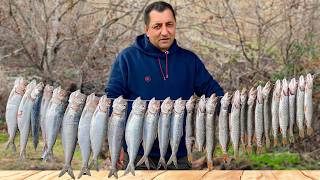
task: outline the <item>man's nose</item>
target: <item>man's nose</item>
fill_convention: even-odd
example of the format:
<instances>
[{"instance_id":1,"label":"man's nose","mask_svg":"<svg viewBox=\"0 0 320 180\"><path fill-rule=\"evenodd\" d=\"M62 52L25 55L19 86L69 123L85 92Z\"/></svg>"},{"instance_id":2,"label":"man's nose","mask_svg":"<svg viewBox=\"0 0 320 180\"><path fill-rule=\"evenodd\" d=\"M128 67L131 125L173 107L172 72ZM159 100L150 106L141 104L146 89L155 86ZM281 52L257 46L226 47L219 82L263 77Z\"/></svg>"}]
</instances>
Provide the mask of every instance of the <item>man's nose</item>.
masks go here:
<instances>
[{"instance_id":1,"label":"man's nose","mask_svg":"<svg viewBox=\"0 0 320 180\"><path fill-rule=\"evenodd\" d=\"M163 26L161 30L161 35L165 35L163 36L168 35L169 31L168 33L168 30L166 26Z\"/></svg>"}]
</instances>

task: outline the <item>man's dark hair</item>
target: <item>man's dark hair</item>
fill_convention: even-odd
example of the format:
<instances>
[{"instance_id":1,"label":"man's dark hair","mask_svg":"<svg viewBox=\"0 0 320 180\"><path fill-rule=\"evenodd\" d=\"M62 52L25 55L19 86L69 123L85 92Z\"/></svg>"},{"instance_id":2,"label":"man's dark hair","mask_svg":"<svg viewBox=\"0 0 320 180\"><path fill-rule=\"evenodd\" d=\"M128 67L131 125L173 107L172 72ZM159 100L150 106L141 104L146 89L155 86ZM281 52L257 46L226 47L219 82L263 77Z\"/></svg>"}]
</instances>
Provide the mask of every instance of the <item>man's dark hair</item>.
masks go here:
<instances>
[{"instance_id":1,"label":"man's dark hair","mask_svg":"<svg viewBox=\"0 0 320 180\"><path fill-rule=\"evenodd\" d=\"M158 2L154 2L147 6L144 12L144 19L145 25L148 25L150 22L150 17L149 15L152 10L155 10L159 12L162 12L167 9L171 10L172 13L175 20L176 20L175 15L175 13L173 7L168 3L161 1L156 1Z\"/></svg>"}]
</instances>

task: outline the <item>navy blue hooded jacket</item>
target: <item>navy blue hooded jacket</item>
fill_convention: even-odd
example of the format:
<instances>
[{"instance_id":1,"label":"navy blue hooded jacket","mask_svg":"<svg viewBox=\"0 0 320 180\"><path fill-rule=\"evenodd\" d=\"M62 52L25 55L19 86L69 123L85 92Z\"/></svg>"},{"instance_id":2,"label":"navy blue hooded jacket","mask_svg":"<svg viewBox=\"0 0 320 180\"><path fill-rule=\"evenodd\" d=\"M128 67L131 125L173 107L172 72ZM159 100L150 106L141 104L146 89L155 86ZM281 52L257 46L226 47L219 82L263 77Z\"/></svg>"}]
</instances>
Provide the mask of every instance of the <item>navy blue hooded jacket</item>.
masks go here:
<instances>
[{"instance_id":1,"label":"navy blue hooded jacket","mask_svg":"<svg viewBox=\"0 0 320 180\"><path fill-rule=\"evenodd\" d=\"M208 72L200 59L192 52L178 46L175 40L167 52L163 52L150 43L149 38L145 35L141 35L136 38L135 44L123 50L117 57L113 65L105 91L109 98L116 98L122 95L127 99L133 100L140 96L143 100L149 100L154 97L158 100L163 100L168 97L175 100L181 97L186 100L190 98L195 93L199 96L205 94L208 98L212 93L216 93L217 96L223 96L223 90ZM185 136L183 136L178 150L177 157L187 156L185 144ZM149 156L152 157L160 157L160 153L158 141L157 139L154 143L153 148ZM171 150L169 146L166 157L167 159L171 154ZM138 154L143 156L143 149L141 145ZM128 114L131 110L132 103L129 103Z\"/></svg>"}]
</instances>

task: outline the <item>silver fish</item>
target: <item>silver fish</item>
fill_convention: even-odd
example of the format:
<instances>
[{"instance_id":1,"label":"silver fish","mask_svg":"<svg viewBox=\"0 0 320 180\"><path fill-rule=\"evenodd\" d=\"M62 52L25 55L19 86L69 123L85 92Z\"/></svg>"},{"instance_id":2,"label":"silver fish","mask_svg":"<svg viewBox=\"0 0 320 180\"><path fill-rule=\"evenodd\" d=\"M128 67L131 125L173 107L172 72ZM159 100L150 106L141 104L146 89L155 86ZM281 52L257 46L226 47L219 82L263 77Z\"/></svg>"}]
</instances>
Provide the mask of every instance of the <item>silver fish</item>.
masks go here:
<instances>
[{"instance_id":1,"label":"silver fish","mask_svg":"<svg viewBox=\"0 0 320 180\"><path fill-rule=\"evenodd\" d=\"M205 118L206 126L206 131L205 129L206 135L206 146L207 162L207 166L209 170L212 170L213 168L213 155L215 147L215 114L218 98L215 94L212 94L209 98L206 103L206 120Z\"/></svg>"},{"instance_id":2,"label":"silver fish","mask_svg":"<svg viewBox=\"0 0 320 180\"><path fill-rule=\"evenodd\" d=\"M36 86L37 85L35 80L34 80L27 85L25 93L20 103L17 116L18 126L20 134L20 160L24 160L26 155L26 151L25 151L28 139L28 137L30 129L30 122L31 114L33 103L37 95L36 93L31 97L33 90Z\"/></svg>"},{"instance_id":3,"label":"silver fish","mask_svg":"<svg viewBox=\"0 0 320 180\"><path fill-rule=\"evenodd\" d=\"M41 158L44 159L44 156L47 149L46 135L45 124L46 113L48 108L48 105L52 96L53 90L53 86L47 85L46 85L44 89L43 94L41 101L40 113L39 115L40 121L40 125L43 142L44 146L43 147L42 154Z\"/></svg>"},{"instance_id":4,"label":"silver fish","mask_svg":"<svg viewBox=\"0 0 320 180\"><path fill-rule=\"evenodd\" d=\"M263 153L262 152L263 147L262 142L264 128L263 125L264 125L263 116L263 100L262 87L259 85L257 88L257 96L255 110L255 133L257 145L257 154Z\"/></svg>"},{"instance_id":5,"label":"silver fish","mask_svg":"<svg viewBox=\"0 0 320 180\"><path fill-rule=\"evenodd\" d=\"M226 161L228 157L227 151L228 141L228 110L231 98L228 93L225 93L221 100L221 106L220 111L218 124L219 130L219 142L222 150L224 161Z\"/></svg>"},{"instance_id":6,"label":"silver fish","mask_svg":"<svg viewBox=\"0 0 320 180\"><path fill-rule=\"evenodd\" d=\"M278 140L279 122L279 105L281 93L281 81L279 80L277 80L273 91L272 103L271 108L272 122L273 138L274 142L274 146L277 146L278 144Z\"/></svg>"},{"instance_id":7,"label":"silver fish","mask_svg":"<svg viewBox=\"0 0 320 180\"><path fill-rule=\"evenodd\" d=\"M186 102L180 98L176 100L174 104L174 111L173 116L171 120L170 131L170 144L172 151L172 153L167 163L167 165L170 165L172 162L177 169L178 167L176 154L178 151L178 150L182 136L183 136L183 123L184 119L185 109Z\"/></svg>"},{"instance_id":8,"label":"silver fish","mask_svg":"<svg viewBox=\"0 0 320 180\"><path fill-rule=\"evenodd\" d=\"M296 97L297 83L295 78L292 78L289 84L289 116L290 120L289 127L289 140L292 144L294 141L294 136L293 132L295 120L295 111Z\"/></svg>"},{"instance_id":9,"label":"silver fish","mask_svg":"<svg viewBox=\"0 0 320 180\"><path fill-rule=\"evenodd\" d=\"M134 101L132 105L132 109L130 113L126 124L125 135L125 140L128 147L129 162L124 174L125 175L129 173L130 172L134 175L136 174L134 173L135 167L134 163L142 140L143 126L144 117L146 109L146 102L142 101L140 97L139 97L134 100Z\"/></svg>"},{"instance_id":10,"label":"silver fish","mask_svg":"<svg viewBox=\"0 0 320 180\"><path fill-rule=\"evenodd\" d=\"M247 95L247 89L245 88L243 88L240 95L240 102L241 106L240 113L240 138L242 146L243 153L244 151L245 153L246 143L246 129L247 125L246 118L246 111Z\"/></svg>"},{"instance_id":11,"label":"silver fish","mask_svg":"<svg viewBox=\"0 0 320 180\"><path fill-rule=\"evenodd\" d=\"M264 133L266 144L266 148L270 149L270 143L271 145L269 134L270 136L270 129L271 121L270 116L271 112L269 102L270 92L272 88L272 86L270 82L268 81L265 85L262 90L263 102L263 115L264 129Z\"/></svg>"},{"instance_id":12,"label":"silver fish","mask_svg":"<svg viewBox=\"0 0 320 180\"><path fill-rule=\"evenodd\" d=\"M196 112L195 129L196 149L197 147L198 151L202 151L201 152L204 150L205 136L205 109L206 102L205 95L202 95L200 99L198 107Z\"/></svg>"},{"instance_id":13,"label":"silver fish","mask_svg":"<svg viewBox=\"0 0 320 180\"><path fill-rule=\"evenodd\" d=\"M105 97L101 98L99 103L92 117L90 128L90 140L93 157L93 163L97 171L99 170L98 163L98 157L101 151L102 146L104 141L105 141L105 136L107 132L107 126L109 115L109 109L111 105L111 100L108 99L104 96Z\"/></svg>"},{"instance_id":14,"label":"silver fish","mask_svg":"<svg viewBox=\"0 0 320 180\"><path fill-rule=\"evenodd\" d=\"M18 127L17 120L17 115L19 106L22 98L25 92L25 90L27 83L22 77L18 77L15 81L14 86L9 96L6 107L6 112L5 114L9 137L7 142L5 146L5 149L11 148L13 152L16 152L16 147L14 143L15 135L16 137L16 132Z\"/></svg>"},{"instance_id":15,"label":"silver fish","mask_svg":"<svg viewBox=\"0 0 320 180\"><path fill-rule=\"evenodd\" d=\"M64 151L65 163L59 175L59 177L63 176L66 172L74 179L75 178L71 167L71 163L76 146L77 140L78 127L81 114L83 107L85 102L86 96L79 91L81 90L78 90L70 94L69 101L69 103L64 115L62 123L62 142Z\"/></svg>"},{"instance_id":16,"label":"silver fish","mask_svg":"<svg viewBox=\"0 0 320 180\"><path fill-rule=\"evenodd\" d=\"M188 160L191 164L192 160L192 147L193 143L195 140L193 132L194 127L193 129L194 124L193 119L194 121L193 117L195 106L196 100L196 96L194 95L192 95L189 99L186 104L186 112L187 110L186 122L185 130L186 136L185 134L186 147L188 156Z\"/></svg>"},{"instance_id":17,"label":"silver fish","mask_svg":"<svg viewBox=\"0 0 320 180\"><path fill-rule=\"evenodd\" d=\"M63 90L60 86L53 90L52 97L49 103L47 108L47 112L45 115L44 119L44 123L45 127L44 127L47 147L44 153L43 157L44 161L49 160L53 160L53 147L56 141L61 125L63 118L64 113L64 109L67 98L67 91Z\"/></svg>"},{"instance_id":18,"label":"silver fish","mask_svg":"<svg viewBox=\"0 0 320 180\"><path fill-rule=\"evenodd\" d=\"M99 102L99 98L93 93L87 97L86 103L81 115L79 123L78 132L78 141L80 148L82 159L82 167L78 177L79 179L84 174L91 176L90 170L89 170L88 166L91 150L90 136L88 136L88 134L90 135L90 127L92 118L95 110Z\"/></svg>"},{"instance_id":19,"label":"silver fish","mask_svg":"<svg viewBox=\"0 0 320 180\"><path fill-rule=\"evenodd\" d=\"M282 136L282 143L283 145L287 144L287 130L289 123L289 93L288 84L286 80L287 79L283 79L282 84L282 89L279 104L279 123Z\"/></svg>"},{"instance_id":20,"label":"silver fish","mask_svg":"<svg viewBox=\"0 0 320 180\"><path fill-rule=\"evenodd\" d=\"M38 89L40 90L39 94L35 99L32 107L31 114L31 129L33 141L33 145L35 150L36 150L39 142L39 136L40 124L40 120L39 116L40 112L41 101L43 94L43 87L44 85L42 83L42 89Z\"/></svg>"},{"instance_id":21,"label":"silver fish","mask_svg":"<svg viewBox=\"0 0 320 180\"><path fill-rule=\"evenodd\" d=\"M147 111L145 115L143 129L143 142L144 154L143 156L137 164L137 166L141 165L144 162L149 170L150 168L148 157L149 153L150 153L154 143L155 138L156 140L157 134L157 129L159 116L160 106L160 101L156 100L154 99L156 98L152 98L149 103Z\"/></svg>"},{"instance_id":22,"label":"silver fish","mask_svg":"<svg viewBox=\"0 0 320 180\"><path fill-rule=\"evenodd\" d=\"M305 81L303 76L300 76L298 84L297 91L296 115L296 120L297 126L299 130L299 136L302 138L304 138L304 107L305 89Z\"/></svg>"},{"instance_id":23,"label":"silver fish","mask_svg":"<svg viewBox=\"0 0 320 180\"><path fill-rule=\"evenodd\" d=\"M313 80L313 78L311 74L307 74L305 88L305 92L304 107L305 117L307 129L307 135L311 136L312 135L314 134L314 131L312 127L312 117L313 113L312 98Z\"/></svg>"},{"instance_id":24,"label":"silver fish","mask_svg":"<svg viewBox=\"0 0 320 180\"><path fill-rule=\"evenodd\" d=\"M232 105L230 117L230 124L231 140L233 147L235 160L239 158L239 150L240 132L240 107L241 109L240 100L240 91L238 90L236 91L235 91L232 102Z\"/></svg>"},{"instance_id":25,"label":"silver fish","mask_svg":"<svg viewBox=\"0 0 320 180\"><path fill-rule=\"evenodd\" d=\"M112 164L108 177L109 178L114 175L117 179L118 177L117 170L117 163L119 159L121 149L122 145L125 128L126 119L127 105L128 105L126 100L121 96L119 96L119 97L115 99L112 106L113 110L108 124L108 138L109 148L111 156L111 162ZM102 97L100 100L101 101Z\"/></svg>"},{"instance_id":26,"label":"silver fish","mask_svg":"<svg viewBox=\"0 0 320 180\"><path fill-rule=\"evenodd\" d=\"M160 157L157 168L158 169L162 166L166 169L167 167L165 161L165 155L166 155L169 142L169 136L171 120L171 116L173 105L173 101L168 97L162 102L161 107L161 111L158 123L158 136L160 151Z\"/></svg>"},{"instance_id":27,"label":"silver fish","mask_svg":"<svg viewBox=\"0 0 320 180\"><path fill-rule=\"evenodd\" d=\"M247 105L248 103L247 121L247 135L248 139L247 146L247 151L250 155L252 152L252 142L254 131L254 103L256 99L257 93L256 89L252 87L249 92L248 96L248 100Z\"/></svg>"}]
</instances>

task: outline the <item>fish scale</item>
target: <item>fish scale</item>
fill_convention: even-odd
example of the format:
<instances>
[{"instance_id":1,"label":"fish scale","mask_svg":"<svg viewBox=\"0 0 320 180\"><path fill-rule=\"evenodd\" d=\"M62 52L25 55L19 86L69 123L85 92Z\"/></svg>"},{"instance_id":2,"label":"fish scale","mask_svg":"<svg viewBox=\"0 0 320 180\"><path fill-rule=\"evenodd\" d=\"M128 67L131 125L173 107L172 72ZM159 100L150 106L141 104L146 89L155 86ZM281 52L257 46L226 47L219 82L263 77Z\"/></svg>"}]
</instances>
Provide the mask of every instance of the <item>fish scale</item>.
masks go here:
<instances>
[{"instance_id":1,"label":"fish scale","mask_svg":"<svg viewBox=\"0 0 320 180\"><path fill-rule=\"evenodd\" d=\"M232 102L232 105L230 117L230 122L231 140L234 152L234 156L236 160L237 159L239 158L239 150L240 132L240 107L241 109L240 100L240 91L239 90L235 91Z\"/></svg>"},{"instance_id":2,"label":"fish scale","mask_svg":"<svg viewBox=\"0 0 320 180\"><path fill-rule=\"evenodd\" d=\"M126 115L128 103L127 102L122 96L120 96L114 100L112 106L113 110L110 119L108 123L108 129L107 134L108 132L108 138L109 148L111 156L111 168L109 172L108 178L114 176L118 179L118 174L117 163L119 159L121 148L122 146L124 133L125 129Z\"/></svg>"},{"instance_id":3,"label":"fish scale","mask_svg":"<svg viewBox=\"0 0 320 180\"><path fill-rule=\"evenodd\" d=\"M221 106L220 110L218 124L219 130L219 142L222 150L224 161L226 161L228 157L227 151L228 141L228 110L230 102L230 97L228 93L228 92L222 97L221 102Z\"/></svg>"},{"instance_id":4,"label":"fish scale","mask_svg":"<svg viewBox=\"0 0 320 180\"><path fill-rule=\"evenodd\" d=\"M265 85L262 90L263 102L263 111L264 133L266 144L266 148L270 148L270 136L269 138L270 130L270 123L271 125L270 114L271 114L269 102L269 96L272 86L271 88L271 83L268 81Z\"/></svg>"},{"instance_id":5,"label":"fish scale","mask_svg":"<svg viewBox=\"0 0 320 180\"><path fill-rule=\"evenodd\" d=\"M196 96L194 95L192 95L189 99L186 104L186 108L187 114L186 119L185 134L186 132L185 139L186 147L188 156L188 160L191 164L193 158L192 157L192 146L195 139L194 137L193 130L193 122L194 118L193 117L195 106L196 100Z\"/></svg>"},{"instance_id":6,"label":"fish scale","mask_svg":"<svg viewBox=\"0 0 320 180\"><path fill-rule=\"evenodd\" d=\"M246 118L246 110L247 96L247 92L246 88L243 88L240 95L240 101L241 105L240 112L240 136L242 147L243 152L245 151L246 145L246 139L245 139L247 135L246 129L247 125Z\"/></svg>"},{"instance_id":7,"label":"fish scale","mask_svg":"<svg viewBox=\"0 0 320 180\"><path fill-rule=\"evenodd\" d=\"M215 124L214 119L215 121L215 112L217 104L218 99L215 94L212 94L209 98L206 103L206 120L205 118L206 126L206 131L205 129L206 135L206 146L207 162L207 166L209 170L212 170L213 168L213 155L215 147Z\"/></svg>"},{"instance_id":8,"label":"fish scale","mask_svg":"<svg viewBox=\"0 0 320 180\"><path fill-rule=\"evenodd\" d=\"M257 94L255 110L255 134L257 145L257 154L261 154L262 152L263 144L262 144L264 128L263 113L263 102L262 87L259 85L257 88Z\"/></svg>"},{"instance_id":9,"label":"fish scale","mask_svg":"<svg viewBox=\"0 0 320 180\"><path fill-rule=\"evenodd\" d=\"M292 144L294 141L294 132L293 134L295 119L295 113L296 95L297 83L295 78L292 78L289 84L289 120L289 140Z\"/></svg>"},{"instance_id":10,"label":"fish scale","mask_svg":"<svg viewBox=\"0 0 320 180\"><path fill-rule=\"evenodd\" d=\"M311 74L307 74L305 87L305 91L304 108L305 118L307 130L307 135L311 136L312 134L313 136L314 132L312 125L312 119L313 111L312 98L313 80L313 78Z\"/></svg>"},{"instance_id":11,"label":"fish scale","mask_svg":"<svg viewBox=\"0 0 320 180\"><path fill-rule=\"evenodd\" d=\"M282 82L282 87L280 99L279 104L279 123L282 136L282 144L285 145L287 144L287 130L289 123L289 92L288 85L286 79L283 79Z\"/></svg>"},{"instance_id":12,"label":"fish scale","mask_svg":"<svg viewBox=\"0 0 320 180\"><path fill-rule=\"evenodd\" d=\"M274 142L274 146L277 146L278 144L278 140L279 122L279 104L281 92L281 81L279 80L277 80L273 91L272 103L271 106L272 124L273 138Z\"/></svg>"},{"instance_id":13,"label":"fish scale","mask_svg":"<svg viewBox=\"0 0 320 180\"><path fill-rule=\"evenodd\" d=\"M256 97L256 92L255 88L251 88L248 95L248 100L247 105L248 103L247 120L247 138L248 136L247 149L248 153L251 153L252 151L252 141L254 130L254 120L253 118L254 110L253 108Z\"/></svg>"},{"instance_id":14,"label":"fish scale","mask_svg":"<svg viewBox=\"0 0 320 180\"><path fill-rule=\"evenodd\" d=\"M299 136L302 138L304 138L304 104L305 88L305 84L304 77L301 75L299 78L298 86L297 88L296 111L296 121L299 131Z\"/></svg>"},{"instance_id":15,"label":"fish scale","mask_svg":"<svg viewBox=\"0 0 320 180\"><path fill-rule=\"evenodd\" d=\"M205 95L202 95L200 98L199 104L196 112L195 127L195 132L196 146L198 150L198 151L202 152L204 148L205 138L205 108L206 102Z\"/></svg>"}]
</instances>

